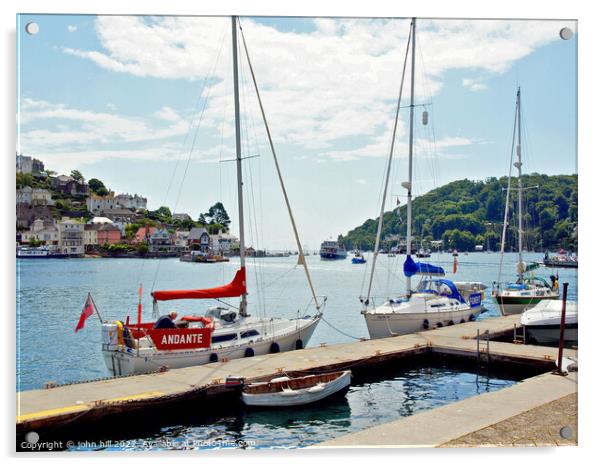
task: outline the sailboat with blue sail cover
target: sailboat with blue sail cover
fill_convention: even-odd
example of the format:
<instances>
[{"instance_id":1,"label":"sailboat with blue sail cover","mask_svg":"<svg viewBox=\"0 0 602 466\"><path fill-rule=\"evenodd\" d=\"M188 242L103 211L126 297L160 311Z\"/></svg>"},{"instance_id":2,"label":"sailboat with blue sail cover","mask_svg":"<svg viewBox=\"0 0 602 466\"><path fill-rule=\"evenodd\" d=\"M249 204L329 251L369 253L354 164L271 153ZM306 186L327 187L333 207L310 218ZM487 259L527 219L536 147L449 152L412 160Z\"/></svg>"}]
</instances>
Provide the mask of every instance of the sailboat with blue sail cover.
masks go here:
<instances>
[{"instance_id":1,"label":"sailboat with blue sail cover","mask_svg":"<svg viewBox=\"0 0 602 466\"><path fill-rule=\"evenodd\" d=\"M456 282L444 278L445 272L442 267L423 262L415 262L411 255L412 233L412 167L414 143L414 95L415 41L416 18L412 18L398 99L392 139L387 167L386 176L367 295L360 299L363 306L362 312L368 328L370 338L381 338L411 333L473 320L482 310L485 285L479 282ZM371 295L375 266L378 256L385 204L393 154L406 66L411 41L411 85L409 139L409 181L401 183L407 191L407 219L406 258L403 268L403 272L406 278L406 293L386 300L381 304L376 306ZM413 276L421 277L416 287L412 287ZM428 122L428 117L423 115L423 123Z\"/></svg>"}]
</instances>

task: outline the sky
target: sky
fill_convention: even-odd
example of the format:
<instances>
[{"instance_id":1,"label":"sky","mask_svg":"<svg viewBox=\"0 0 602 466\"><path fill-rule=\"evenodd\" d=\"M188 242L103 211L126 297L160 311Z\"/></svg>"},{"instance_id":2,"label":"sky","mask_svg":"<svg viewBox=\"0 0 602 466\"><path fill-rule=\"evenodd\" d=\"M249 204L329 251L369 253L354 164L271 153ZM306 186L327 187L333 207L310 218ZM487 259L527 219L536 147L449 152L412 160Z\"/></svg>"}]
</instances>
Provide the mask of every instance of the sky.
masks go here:
<instances>
[{"instance_id":1,"label":"sky","mask_svg":"<svg viewBox=\"0 0 602 466\"><path fill-rule=\"evenodd\" d=\"M231 21L224 17L163 17L64 15L22 15L17 18L18 43L17 152L41 159L47 168L64 174L78 168L86 178L99 178L116 193L127 192L147 196L150 210L166 204L173 212L187 212L195 219L217 201L223 201L237 231L232 68ZM384 169L389 150L410 19L242 18L241 23L303 245L312 249L378 215ZM525 173L576 174L576 36L566 42L558 37L561 27L577 28L572 21L476 20L417 19L416 78L416 136L414 166L414 194L419 195L453 180L506 176L508 169L516 90L521 85L525 134L523 146ZM294 240L243 50L239 53L243 147L247 244L272 249L293 248ZM408 172L409 78L405 82L387 208L394 206ZM39 33L30 36L23 31L29 21L39 24ZM429 125L421 125L422 111L429 111Z\"/></svg>"}]
</instances>

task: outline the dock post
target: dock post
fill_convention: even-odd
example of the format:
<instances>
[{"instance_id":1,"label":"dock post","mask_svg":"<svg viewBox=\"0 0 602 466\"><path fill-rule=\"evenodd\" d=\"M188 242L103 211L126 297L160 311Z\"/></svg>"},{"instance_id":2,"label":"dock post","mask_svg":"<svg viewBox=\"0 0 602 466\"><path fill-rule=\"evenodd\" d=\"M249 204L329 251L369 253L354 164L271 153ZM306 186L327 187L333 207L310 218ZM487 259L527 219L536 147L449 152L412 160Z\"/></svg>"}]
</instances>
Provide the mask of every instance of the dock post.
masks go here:
<instances>
[{"instance_id":1,"label":"dock post","mask_svg":"<svg viewBox=\"0 0 602 466\"><path fill-rule=\"evenodd\" d=\"M487 351L487 361L488 369L489 371L490 359L490 338L489 329L487 329L486 332L487 339L486 341L487 347L486 345Z\"/></svg>"},{"instance_id":2,"label":"dock post","mask_svg":"<svg viewBox=\"0 0 602 466\"><path fill-rule=\"evenodd\" d=\"M568 373L562 370L562 363L564 344L564 333L565 327L566 307L568 283L564 281L563 286L563 292L561 313L560 330L559 342L558 353L558 357L557 370L553 372L558 375L566 376Z\"/></svg>"},{"instance_id":3,"label":"dock post","mask_svg":"<svg viewBox=\"0 0 602 466\"><path fill-rule=\"evenodd\" d=\"M480 367L480 329L477 329L477 338L476 336L477 344L477 375Z\"/></svg>"}]
</instances>

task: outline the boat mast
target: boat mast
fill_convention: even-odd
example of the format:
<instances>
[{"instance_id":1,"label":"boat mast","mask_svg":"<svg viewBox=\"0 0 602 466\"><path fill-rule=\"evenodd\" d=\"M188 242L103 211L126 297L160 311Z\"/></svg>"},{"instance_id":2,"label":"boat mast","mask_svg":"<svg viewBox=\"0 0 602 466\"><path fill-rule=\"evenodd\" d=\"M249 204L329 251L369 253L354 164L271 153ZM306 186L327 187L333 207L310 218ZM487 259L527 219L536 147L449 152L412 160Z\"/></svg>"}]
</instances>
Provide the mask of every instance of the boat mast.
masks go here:
<instances>
[{"instance_id":1,"label":"boat mast","mask_svg":"<svg viewBox=\"0 0 602 466\"><path fill-rule=\"evenodd\" d=\"M233 60L233 76L234 96L236 153L237 180L238 194L239 232L240 242L240 264L241 269L245 269L245 256L244 225L243 192L242 167L241 146L240 123L239 93L238 78L237 36L236 23L237 17L232 15L232 38ZM247 316L247 293L243 293L241 296L239 311L240 316Z\"/></svg>"},{"instance_id":2,"label":"boat mast","mask_svg":"<svg viewBox=\"0 0 602 466\"><path fill-rule=\"evenodd\" d=\"M412 49L411 72L410 112L409 141L409 157L408 180L407 182L402 184L407 190L407 222L406 245L406 251L407 257L411 257L412 225L412 183L413 161L413 141L414 119L414 98L415 76L415 46L416 24L416 18L413 18L411 26L412 28ZM411 295L411 277L406 277L406 294Z\"/></svg>"},{"instance_id":3,"label":"boat mast","mask_svg":"<svg viewBox=\"0 0 602 466\"><path fill-rule=\"evenodd\" d=\"M523 243L522 239L523 233L523 222L522 209L523 199L522 176L521 141L521 101L520 86L517 92L517 113L518 135L518 143L516 148L517 156L517 162L514 164L518 171L518 212L519 220L518 243L519 262L518 267L518 279L519 283L523 283L523 276L524 272L522 251L523 253Z\"/></svg>"}]
</instances>

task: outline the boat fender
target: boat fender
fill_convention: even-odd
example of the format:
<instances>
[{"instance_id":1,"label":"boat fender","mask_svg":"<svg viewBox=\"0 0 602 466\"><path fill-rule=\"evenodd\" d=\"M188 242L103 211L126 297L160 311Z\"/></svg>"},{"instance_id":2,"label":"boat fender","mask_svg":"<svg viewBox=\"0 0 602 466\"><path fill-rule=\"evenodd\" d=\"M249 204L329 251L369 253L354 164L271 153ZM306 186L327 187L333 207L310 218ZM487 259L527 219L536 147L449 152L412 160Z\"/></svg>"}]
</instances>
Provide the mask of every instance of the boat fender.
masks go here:
<instances>
[{"instance_id":1,"label":"boat fender","mask_svg":"<svg viewBox=\"0 0 602 466\"><path fill-rule=\"evenodd\" d=\"M270 347L270 353L279 353L280 351L280 347L278 343L274 342L273 342Z\"/></svg>"},{"instance_id":2,"label":"boat fender","mask_svg":"<svg viewBox=\"0 0 602 466\"><path fill-rule=\"evenodd\" d=\"M217 353L211 353L210 356L209 360L211 363L218 362L218 358L219 360Z\"/></svg>"},{"instance_id":3,"label":"boat fender","mask_svg":"<svg viewBox=\"0 0 602 466\"><path fill-rule=\"evenodd\" d=\"M475 321L476 318L475 317L473 314L470 314L469 319L470 322Z\"/></svg>"},{"instance_id":4,"label":"boat fender","mask_svg":"<svg viewBox=\"0 0 602 466\"><path fill-rule=\"evenodd\" d=\"M443 327L443 324L440 322L439 322L435 325L439 328Z\"/></svg>"},{"instance_id":5,"label":"boat fender","mask_svg":"<svg viewBox=\"0 0 602 466\"><path fill-rule=\"evenodd\" d=\"M448 323L448 326L450 326L454 325L453 319L452 321L451 319Z\"/></svg>"},{"instance_id":6,"label":"boat fender","mask_svg":"<svg viewBox=\"0 0 602 466\"><path fill-rule=\"evenodd\" d=\"M303 349L303 341L301 339L297 339L295 343L295 349L300 350L298 349Z\"/></svg>"},{"instance_id":7,"label":"boat fender","mask_svg":"<svg viewBox=\"0 0 602 466\"><path fill-rule=\"evenodd\" d=\"M117 328L118 345L123 346L124 346L124 326L123 322L119 321L115 321Z\"/></svg>"},{"instance_id":8,"label":"boat fender","mask_svg":"<svg viewBox=\"0 0 602 466\"><path fill-rule=\"evenodd\" d=\"M423 329L427 330L429 327L429 323L428 319L424 319L423 323L422 325Z\"/></svg>"},{"instance_id":9,"label":"boat fender","mask_svg":"<svg viewBox=\"0 0 602 466\"><path fill-rule=\"evenodd\" d=\"M253 357L254 355L254 349L249 347L245 349L244 357Z\"/></svg>"},{"instance_id":10,"label":"boat fender","mask_svg":"<svg viewBox=\"0 0 602 466\"><path fill-rule=\"evenodd\" d=\"M465 321L466 320L462 319L461 318L460 323L465 323Z\"/></svg>"}]
</instances>

